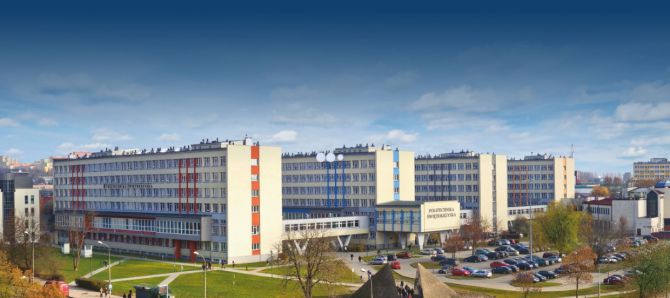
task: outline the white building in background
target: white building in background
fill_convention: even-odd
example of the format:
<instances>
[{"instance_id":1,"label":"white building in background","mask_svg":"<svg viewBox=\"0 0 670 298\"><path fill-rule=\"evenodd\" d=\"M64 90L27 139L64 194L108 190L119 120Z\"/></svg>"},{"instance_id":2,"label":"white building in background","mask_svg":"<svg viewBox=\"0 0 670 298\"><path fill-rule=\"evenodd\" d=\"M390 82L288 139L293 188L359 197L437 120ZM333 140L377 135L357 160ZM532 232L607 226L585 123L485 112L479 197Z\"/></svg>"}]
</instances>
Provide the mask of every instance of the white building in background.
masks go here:
<instances>
[{"instance_id":1,"label":"white building in background","mask_svg":"<svg viewBox=\"0 0 670 298\"><path fill-rule=\"evenodd\" d=\"M658 190L649 189L645 191L636 191L636 193L626 198L617 199L609 198L584 202L581 208L586 212L590 213L593 219L596 223L601 225L606 229L615 230L619 229L620 219L624 218L627 225L627 230L630 236L637 235L635 236L647 235L664 230L664 218L667 206L664 203L664 194Z\"/></svg>"},{"instance_id":2,"label":"white building in background","mask_svg":"<svg viewBox=\"0 0 670 298\"><path fill-rule=\"evenodd\" d=\"M454 153L447 153L434 156L418 156L415 160L416 200L425 202L454 200L460 202L460 210L472 210L473 216L479 216L490 224L494 231L507 230L508 215L507 186L507 159L505 155L487 154L480 154L470 151L463 151Z\"/></svg>"},{"instance_id":3,"label":"white building in background","mask_svg":"<svg viewBox=\"0 0 670 298\"><path fill-rule=\"evenodd\" d=\"M263 260L275 253L282 236L281 197L281 150L275 147L260 146L248 139L237 141L205 141L178 149L124 150L109 150L87 155L71 155L72 158L54 160L54 195L56 230L59 243L69 243L67 230L72 228L81 229L85 224L92 230L86 244L101 246L96 242L103 241L116 251L195 260L195 252L199 251L204 257L215 262L219 260L246 262Z\"/></svg>"},{"instance_id":4,"label":"white building in background","mask_svg":"<svg viewBox=\"0 0 670 298\"><path fill-rule=\"evenodd\" d=\"M39 239L40 229L39 189L33 189L32 181L31 177L24 173L9 173L0 175L0 202L2 206L2 212L0 212L0 238L5 239L6 235L15 234L16 241L25 241L26 237L22 232L34 233L35 239Z\"/></svg>"}]
</instances>

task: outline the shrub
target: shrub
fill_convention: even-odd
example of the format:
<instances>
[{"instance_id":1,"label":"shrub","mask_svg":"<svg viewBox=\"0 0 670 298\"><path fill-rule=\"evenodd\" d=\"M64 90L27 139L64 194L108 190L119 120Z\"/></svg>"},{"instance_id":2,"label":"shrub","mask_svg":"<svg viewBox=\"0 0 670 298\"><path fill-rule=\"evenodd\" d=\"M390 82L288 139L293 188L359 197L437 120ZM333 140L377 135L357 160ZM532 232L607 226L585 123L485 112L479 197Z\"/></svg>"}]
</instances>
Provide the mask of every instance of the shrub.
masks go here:
<instances>
[{"instance_id":1,"label":"shrub","mask_svg":"<svg viewBox=\"0 0 670 298\"><path fill-rule=\"evenodd\" d=\"M94 279L81 278L77 278L75 281L77 285L79 287L94 291L98 291L102 288L105 288L107 285L107 281L103 281Z\"/></svg>"}]
</instances>

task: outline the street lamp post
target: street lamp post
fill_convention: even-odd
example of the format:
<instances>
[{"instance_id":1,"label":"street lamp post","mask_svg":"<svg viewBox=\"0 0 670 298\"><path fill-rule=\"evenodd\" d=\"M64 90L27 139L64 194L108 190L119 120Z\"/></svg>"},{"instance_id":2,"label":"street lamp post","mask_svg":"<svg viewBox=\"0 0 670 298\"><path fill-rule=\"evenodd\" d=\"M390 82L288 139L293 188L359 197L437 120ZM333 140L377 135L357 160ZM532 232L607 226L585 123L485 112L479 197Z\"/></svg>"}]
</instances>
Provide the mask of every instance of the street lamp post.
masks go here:
<instances>
[{"instance_id":1,"label":"street lamp post","mask_svg":"<svg viewBox=\"0 0 670 298\"><path fill-rule=\"evenodd\" d=\"M204 271L204 298L208 297L207 296L207 268L205 264ZM193 253L201 257L203 261L203 265L204 264L206 263L204 257L198 252L196 251Z\"/></svg>"},{"instance_id":2,"label":"street lamp post","mask_svg":"<svg viewBox=\"0 0 670 298\"><path fill-rule=\"evenodd\" d=\"M111 250L110 246L109 246L101 241L97 241L97 243L104 246L108 248L108 289L111 295L112 286L111 279Z\"/></svg>"},{"instance_id":3,"label":"street lamp post","mask_svg":"<svg viewBox=\"0 0 670 298\"><path fill-rule=\"evenodd\" d=\"M32 248L32 259L31 266L32 264L31 275L31 282L35 281L34 280L35 263L34 244L35 244L34 237L34 233L33 231L31 236L27 231L24 231L24 234L28 236L30 240Z\"/></svg>"}]
</instances>

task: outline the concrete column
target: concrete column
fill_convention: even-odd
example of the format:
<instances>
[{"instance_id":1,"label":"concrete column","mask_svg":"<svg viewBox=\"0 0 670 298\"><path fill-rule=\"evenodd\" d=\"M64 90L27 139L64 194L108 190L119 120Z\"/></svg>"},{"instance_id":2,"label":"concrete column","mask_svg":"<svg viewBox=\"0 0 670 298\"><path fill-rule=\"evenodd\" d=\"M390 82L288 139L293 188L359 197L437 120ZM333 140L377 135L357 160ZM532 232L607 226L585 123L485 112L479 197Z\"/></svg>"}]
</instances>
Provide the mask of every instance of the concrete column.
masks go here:
<instances>
[{"instance_id":1,"label":"concrete column","mask_svg":"<svg viewBox=\"0 0 670 298\"><path fill-rule=\"evenodd\" d=\"M408 237L404 235L403 236L401 232L398 232L398 238L402 249L405 249L407 244L407 241Z\"/></svg>"},{"instance_id":2,"label":"concrete column","mask_svg":"<svg viewBox=\"0 0 670 298\"><path fill-rule=\"evenodd\" d=\"M419 249L422 250L425 243L425 233L418 233L417 236L418 241L419 245Z\"/></svg>"},{"instance_id":3,"label":"concrete column","mask_svg":"<svg viewBox=\"0 0 670 298\"><path fill-rule=\"evenodd\" d=\"M439 246L444 246L445 243L448 238L448 232L446 231L444 231L439 233L439 240L441 245Z\"/></svg>"},{"instance_id":4,"label":"concrete column","mask_svg":"<svg viewBox=\"0 0 670 298\"><path fill-rule=\"evenodd\" d=\"M347 247L348 247L349 244L352 237L352 235L347 235L346 239L344 243L344 246Z\"/></svg>"},{"instance_id":5,"label":"concrete column","mask_svg":"<svg viewBox=\"0 0 670 298\"><path fill-rule=\"evenodd\" d=\"M344 245L340 237L342 236L336 236L338 244L339 244L339 249L344 250Z\"/></svg>"}]
</instances>

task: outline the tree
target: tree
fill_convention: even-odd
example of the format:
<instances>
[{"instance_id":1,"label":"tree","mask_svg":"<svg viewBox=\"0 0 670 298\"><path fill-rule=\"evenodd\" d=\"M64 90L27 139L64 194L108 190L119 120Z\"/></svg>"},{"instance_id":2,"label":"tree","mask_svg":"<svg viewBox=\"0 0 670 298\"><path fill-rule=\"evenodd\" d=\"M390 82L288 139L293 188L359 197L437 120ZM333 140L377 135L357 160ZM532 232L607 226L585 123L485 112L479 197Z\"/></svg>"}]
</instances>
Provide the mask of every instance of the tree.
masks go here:
<instances>
[{"instance_id":1,"label":"tree","mask_svg":"<svg viewBox=\"0 0 670 298\"><path fill-rule=\"evenodd\" d=\"M596 255L590 247L586 246L577 249L563 259L566 267L566 271L567 275L570 279L575 281L576 285L575 297L578 297L579 286L580 282L590 282L592 278L591 272L594 268Z\"/></svg>"},{"instance_id":2,"label":"tree","mask_svg":"<svg viewBox=\"0 0 670 298\"><path fill-rule=\"evenodd\" d=\"M521 216L517 216L512 222L512 227L513 231L524 235L530 235L529 232L530 226L530 222L528 218Z\"/></svg>"},{"instance_id":3,"label":"tree","mask_svg":"<svg viewBox=\"0 0 670 298\"><path fill-rule=\"evenodd\" d=\"M633 265L632 269L637 273L633 280L638 289L638 293L639 297L655 297L665 291L667 292L670 284L670 247L666 244L660 244L649 250L643 251L632 260Z\"/></svg>"},{"instance_id":4,"label":"tree","mask_svg":"<svg viewBox=\"0 0 670 298\"><path fill-rule=\"evenodd\" d=\"M473 255L479 243L486 238L486 233L490 230L490 226L488 222L477 215L473 216L467 224L461 227L461 235L464 240L472 243L472 253Z\"/></svg>"},{"instance_id":5,"label":"tree","mask_svg":"<svg viewBox=\"0 0 670 298\"><path fill-rule=\"evenodd\" d=\"M84 246L87 235L90 233L93 227L93 221L95 216L93 212L85 212L83 213L74 211L68 218L68 236L71 246L73 246L73 270L77 271L79 266L81 254Z\"/></svg>"},{"instance_id":6,"label":"tree","mask_svg":"<svg viewBox=\"0 0 670 298\"><path fill-rule=\"evenodd\" d=\"M535 282L535 278L531 272L521 272L516 274L512 282L513 285L522 288L523 297L525 298L529 297L530 293L537 293L541 292L542 288Z\"/></svg>"},{"instance_id":7,"label":"tree","mask_svg":"<svg viewBox=\"0 0 670 298\"><path fill-rule=\"evenodd\" d=\"M455 254L462 248L464 247L465 242L463 238L458 234L453 234L448 237L445 242L444 246L444 250L447 252L452 253L452 258L456 258Z\"/></svg>"},{"instance_id":8,"label":"tree","mask_svg":"<svg viewBox=\"0 0 670 298\"><path fill-rule=\"evenodd\" d=\"M592 190L591 195L595 197L608 197L610 196L610 192L608 188L604 186L594 186Z\"/></svg>"},{"instance_id":9,"label":"tree","mask_svg":"<svg viewBox=\"0 0 670 298\"><path fill-rule=\"evenodd\" d=\"M37 283L30 282L29 279L24 277L24 275L31 275L29 270L24 273L7 259L7 257L4 251L0 251L0 273L0 298L28 297L29 298L59 298L64 296L54 287L42 287Z\"/></svg>"},{"instance_id":10,"label":"tree","mask_svg":"<svg viewBox=\"0 0 670 298\"><path fill-rule=\"evenodd\" d=\"M582 243L588 244L596 255L596 260L608 253L608 245L613 239L613 234L611 230L597 221L594 221L592 216L586 212L581 218L579 233Z\"/></svg>"},{"instance_id":11,"label":"tree","mask_svg":"<svg viewBox=\"0 0 670 298\"><path fill-rule=\"evenodd\" d=\"M336 260L332 252L331 242L328 238L324 230L305 230L297 232L288 232L284 244L279 244L289 265L284 285L288 285L289 278L293 278L298 281L305 298L311 298L314 286L320 283L332 284L335 280L335 273Z\"/></svg>"},{"instance_id":12,"label":"tree","mask_svg":"<svg viewBox=\"0 0 670 298\"><path fill-rule=\"evenodd\" d=\"M581 220L583 213L575 210L573 206L553 202L548 205L547 211L534 219L534 228L539 227L541 234L541 239L553 248L557 249L560 253L564 253L575 247L579 244L579 231Z\"/></svg>"},{"instance_id":13,"label":"tree","mask_svg":"<svg viewBox=\"0 0 670 298\"><path fill-rule=\"evenodd\" d=\"M653 187L658 181L659 180L653 179L635 179L633 184L634 184L635 187Z\"/></svg>"},{"instance_id":14,"label":"tree","mask_svg":"<svg viewBox=\"0 0 670 298\"><path fill-rule=\"evenodd\" d=\"M628 220L623 216L622 215L619 219L617 224L616 235L619 239L625 238L628 233Z\"/></svg>"}]
</instances>

